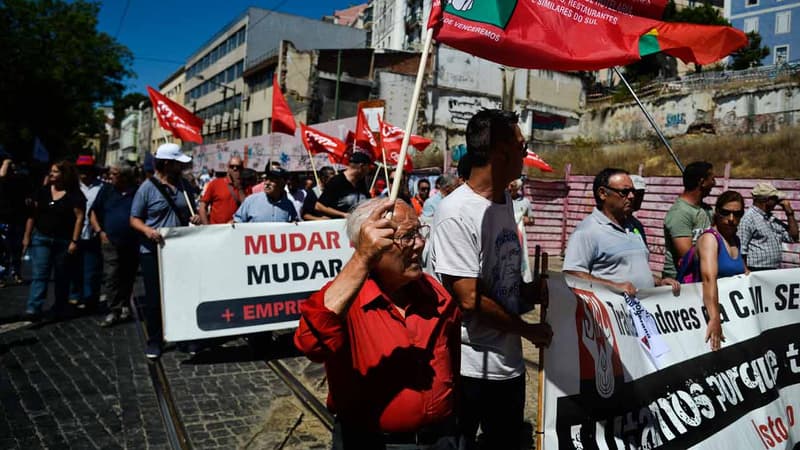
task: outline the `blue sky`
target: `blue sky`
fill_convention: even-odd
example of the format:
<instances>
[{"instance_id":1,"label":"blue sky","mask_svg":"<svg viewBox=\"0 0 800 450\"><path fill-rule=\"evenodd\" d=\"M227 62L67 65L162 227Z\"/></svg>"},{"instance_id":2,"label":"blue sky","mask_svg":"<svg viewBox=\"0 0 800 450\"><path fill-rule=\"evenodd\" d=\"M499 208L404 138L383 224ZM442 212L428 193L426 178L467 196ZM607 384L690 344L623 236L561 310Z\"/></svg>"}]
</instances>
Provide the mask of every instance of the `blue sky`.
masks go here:
<instances>
[{"instance_id":1,"label":"blue sky","mask_svg":"<svg viewBox=\"0 0 800 450\"><path fill-rule=\"evenodd\" d=\"M186 59L212 36L250 6L254 6L317 19L332 14L335 9L344 9L359 2L335 0L159 0L106 0L101 2L101 10L99 16L99 29L113 36L132 51L135 57L133 68L138 77L129 81L128 91L146 94L146 85L157 86L184 63Z\"/></svg>"}]
</instances>

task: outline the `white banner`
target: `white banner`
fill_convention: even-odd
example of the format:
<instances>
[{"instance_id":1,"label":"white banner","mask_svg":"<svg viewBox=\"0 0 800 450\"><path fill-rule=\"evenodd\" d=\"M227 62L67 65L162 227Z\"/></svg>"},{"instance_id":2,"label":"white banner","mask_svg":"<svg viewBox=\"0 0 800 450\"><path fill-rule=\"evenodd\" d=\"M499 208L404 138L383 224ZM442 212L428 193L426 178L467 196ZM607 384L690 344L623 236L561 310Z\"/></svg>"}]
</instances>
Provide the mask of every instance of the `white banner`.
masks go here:
<instances>
[{"instance_id":1,"label":"white banner","mask_svg":"<svg viewBox=\"0 0 800 450\"><path fill-rule=\"evenodd\" d=\"M752 449L793 448L800 438L800 269L783 269L718 280L723 332L726 339L719 351L713 353L705 339L706 329L701 284L683 285L680 297L674 297L668 287L640 291L638 306L599 286L588 286L584 281L569 278L576 298L558 298L551 301L547 317L554 330L552 345L545 351L544 416L544 449L646 449L653 448ZM659 338L666 348L656 352L649 348L648 331L638 336L636 320L647 315L640 307L652 315Z\"/></svg>"},{"instance_id":2,"label":"white banner","mask_svg":"<svg viewBox=\"0 0 800 450\"><path fill-rule=\"evenodd\" d=\"M344 229L345 220L327 220L296 223L252 223L170 228L165 229L165 245L159 250L164 338L170 342L250 333L296 327L299 316L299 307L306 298L336 276L353 253Z\"/></svg>"}]
</instances>

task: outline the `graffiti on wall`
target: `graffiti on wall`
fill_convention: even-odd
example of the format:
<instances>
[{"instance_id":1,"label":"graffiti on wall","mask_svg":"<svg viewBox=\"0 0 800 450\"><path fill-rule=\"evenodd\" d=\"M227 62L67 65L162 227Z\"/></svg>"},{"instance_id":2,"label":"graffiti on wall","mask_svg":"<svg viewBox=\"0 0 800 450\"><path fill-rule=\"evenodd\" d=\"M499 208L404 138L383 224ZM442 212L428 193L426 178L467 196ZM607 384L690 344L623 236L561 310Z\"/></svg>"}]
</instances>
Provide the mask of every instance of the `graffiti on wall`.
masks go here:
<instances>
[{"instance_id":1,"label":"graffiti on wall","mask_svg":"<svg viewBox=\"0 0 800 450\"><path fill-rule=\"evenodd\" d=\"M483 97L454 96L445 98L446 104L446 109L449 114L449 124L463 126L465 126L469 120L475 113L484 108L492 109L500 107L500 103L491 99Z\"/></svg>"},{"instance_id":2,"label":"graffiti on wall","mask_svg":"<svg viewBox=\"0 0 800 450\"><path fill-rule=\"evenodd\" d=\"M666 116L666 120L665 127L675 127L686 124L686 114L681 112L682 113L668 113Z\"/></svg>"}]
</instances>

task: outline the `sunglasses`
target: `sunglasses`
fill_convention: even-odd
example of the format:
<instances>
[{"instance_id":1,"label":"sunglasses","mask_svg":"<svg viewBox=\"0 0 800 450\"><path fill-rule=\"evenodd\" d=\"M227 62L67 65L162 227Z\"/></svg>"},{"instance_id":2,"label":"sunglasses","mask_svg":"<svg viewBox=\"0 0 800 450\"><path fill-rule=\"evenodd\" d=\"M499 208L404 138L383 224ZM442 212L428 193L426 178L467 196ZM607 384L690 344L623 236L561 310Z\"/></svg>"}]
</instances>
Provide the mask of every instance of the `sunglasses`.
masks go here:
<instances>
[{"instance_id":1,"label":"sunglasses","mask_svg":"<svg viewBox=\"0 0 800 450\"><path fill-rule=\"evenodd\" d=\"M230 165L227 167L231 170L238 171L242 169L242 165Z\"/></svg>"},{"instance_id":2,"label":"sunglasses","mask_svg":"<svg viewBox=\"0 0 800 450\"><path fill-rule=\"evenodd\" d=\"M716 214L723 218L732 215L736 218L742 218L745 212L744 210L728 210L723 208L719 208L718 210L717 208Z\"/></svg>"},{"instance_id":3,"label":"sunglasses","mask_svg":"<svg viewBox=\"0 0 800 450\"><path fill-rule=\"evenodd\" d=\"M630 195L636 192L636 189L634 188L617 189L606 185L607 186L603 186L604 188L612 191L615 192L621 196L621 197L626 198Z\"/></svg>"}]
</instances>

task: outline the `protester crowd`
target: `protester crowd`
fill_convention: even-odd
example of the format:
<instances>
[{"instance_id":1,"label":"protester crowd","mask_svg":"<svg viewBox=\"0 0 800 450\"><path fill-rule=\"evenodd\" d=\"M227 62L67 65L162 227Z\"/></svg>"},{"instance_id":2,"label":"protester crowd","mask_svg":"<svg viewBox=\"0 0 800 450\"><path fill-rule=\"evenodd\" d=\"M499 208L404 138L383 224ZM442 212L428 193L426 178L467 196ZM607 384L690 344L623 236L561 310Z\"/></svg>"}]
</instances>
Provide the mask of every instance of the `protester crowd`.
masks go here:
<instances>
[{"instance_id":1,"label":"protester crowd","mask_svg":"<svg viewBox=\"0 0 800 450\"><path fill-rule=\"evenodd\" d=\"M160 228L194 225L344 219L354 254L338 275L303 304L294 344L312 360L325 363L329 384L328 406L336 415L333 448L476 448L480 429L480 448L515 449L520 447L526 391L522 338L543 347L554 337L549 325L528 323L520 316L548 300L546 283L529 268L525 228L535 220L519 179L527 147L513 112L483 109L472 117L466 128L467 152L459 162L458 176L443 174L433 184L425 177L411 185L403 175L397 202L387 199L394 176L367 184L376 167L367 153L353 152L343 172L327 166L318 171L318 180L292 175L273 162L257 175L238 157L229 159L226 171L214 176L205 167L196 180L185 173L191 160L176 144L162 144L141 170L124 164L101 170L90 155L53 164L44 180L37 182L7 154L0 155L0 221L3 233L3 285L21 283L21 256L27 252L31 266L31 282L25 318L58 320L78 311L106 311L101 327L130 319L129 301L139 267L146 287L141 306L148 334L146 357L159 358L163 345L157 246L165 244ZM739 192L723 191L713 208L703 202L716 184L712 165L694 161L683 172L683 192L668 211L664 223L666 259L663 275L651 273L645 228L635 216L646 190L643 178L609 167L596 175L592 188L596 209L579 224L568 240L563 271L633 297L641 289L668 285L677 296L682 282L702 282L703 302L709 313L706 337L712 350L718 350L725 339L719 316L717 278L779 267L782 243L798 241L798 225L785 194L766 182L753 187L753 205L747 210ZM44 306L52 271L55 303L45 316ZM788 223L775 219L774 208L784 209Z\"/></svg>"}]
</instances>

